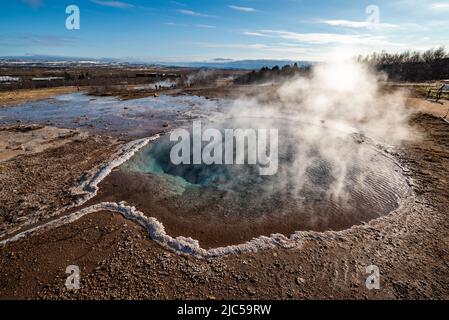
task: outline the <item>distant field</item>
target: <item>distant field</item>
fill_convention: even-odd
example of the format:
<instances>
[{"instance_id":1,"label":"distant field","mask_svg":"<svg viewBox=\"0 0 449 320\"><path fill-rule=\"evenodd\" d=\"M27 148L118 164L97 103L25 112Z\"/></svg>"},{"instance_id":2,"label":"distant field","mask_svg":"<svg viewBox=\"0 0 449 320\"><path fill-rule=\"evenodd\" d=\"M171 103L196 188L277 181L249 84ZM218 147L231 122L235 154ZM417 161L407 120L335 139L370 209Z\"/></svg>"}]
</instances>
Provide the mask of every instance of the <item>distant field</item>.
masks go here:
<instances>
[{"instance_id":1,"label":"distant field","mask_svg":"<svg viewBox=\"0 0 449 320\"><path fill-rule=\"evenodd\" d=\"M35 100L44 99L56 95L70 93L77 91L77 87L69 86L67 87L50 88L38 89L31 89L17 90L5 92L0 92L0 107L5 106L17 104L23 102Z\"/></svg>"}]
</instances>

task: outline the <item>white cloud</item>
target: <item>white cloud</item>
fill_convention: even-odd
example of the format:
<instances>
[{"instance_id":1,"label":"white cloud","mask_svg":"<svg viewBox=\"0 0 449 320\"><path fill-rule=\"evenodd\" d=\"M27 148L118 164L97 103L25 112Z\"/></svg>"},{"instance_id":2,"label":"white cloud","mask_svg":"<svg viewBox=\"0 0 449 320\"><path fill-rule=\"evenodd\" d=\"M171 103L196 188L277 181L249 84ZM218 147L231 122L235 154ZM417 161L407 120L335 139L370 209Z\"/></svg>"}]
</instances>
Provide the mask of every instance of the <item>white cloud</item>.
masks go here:
<instances>
[{"instance_id":1,"label":"white cloud","mask_svg":"<svg viewBox=\"0 0 449 320\"><path fill-rule=\"evenodd\" d=\"M332 26L344 27L353 28L368 28L372 26L372 23L365 21L360 21L340 20L323 20L319 22ZM386 23L380 23L376 26L383 28L395 28L399 27L398 25Z\"/></svg>"},{"instance_id":2,"label":"white cloud","mask_svg":"<svg viewBox=\"0 0 449 320\"><path fill-rule=\"evenodd\" d=\"M256 10L256 9L249 7L244 7L232 5L229 5L228 7L234 10L244 12L255 12Z\"/></svg>"},{"instance_id":3,"label":"white cloud","mask_svg":"<svg viewBox=\"0 0 449 320\"><path fill-rule=\"evenodd\" d=\"M165 22L164 24L169 26L182 27L187 27L190 25L186 24L182 24L173 22Z\"/></svg>"},{"instance_id":4,"label":"white cloud","mask_svg":"<svg viewBox=\"0 0 449 320\"><path fill-rule=\"evenodd\" d=\"M179 23L171 22L165 22L164 24L169 26L178 27L186 27L184 28L191 27L202 28L211 29L216 28L216 26L204 24L198 24L192 25Z\"/></svg>"},{"instance_id":5,"label":"white cloud","mask_svg":"<svg viewBox=\"0 0 449 320\"><path fill-rule=\"evenodd\" d=\"M320 56L323 52L323 48L308 48L300 47L296 44L290 43L281 43L269 45L263 44L228 43L195 42L194 45L200 46L206 48L229 50L226 54L232 56L236 59L281 59L302 60L306 59L313 60L321 60Z\"/></svg>"},{"instance_id":6,"label":"white cloud","mask_svg":"<svg viewBox=\"0 0 449 320\"><path fill-rule=\"evenodd\" d=\"M262 44L255 44L235 43L216 43L200 42L194 44L199 45L206 48L220 48L239 49L265 49L269 48L269 46Z\"/></svg>"},{"instance_id":7,"label":"white cloud","mask_svg":"<svg viewBox=\"0 0 449 320\"><path fill-rule=\"evenodd\" d=\"M378 36L374 36L363 34L347 34L325 33L300 33L292 32L284 30L262 30L261 33L270 35L274 35L287 40L300 42L312 44L331 44L354 45L360 44L361 45L388 45L391 44L382 37Z\"/></svg>"},{"instance_id":8,"label":"white cloud","mask_svg":"<svg viewBox=\"0 0 449 320\"><path fill-rule=\"evenodd\" d=\"M186 15L201 17L212 17L209 15L197 12L191 10L183 9L179 9L181 10L176 10L180 13Z\"/></svg>"},{"instance_id":9,"label":"white cloud","mask_svg":"<svg viewBox=\"0 0 449 320\"><path fill-rule=\"evenodd\" d=\"M108 1L96 0L92 0L90 1L98 5L116 8L126 9L135 7L134 5L129 3L118 1Z\"/></svg>"},{"instance_id":10,"label":"white cloud","mask_svg":"<svg viewBox=\"0 0 449 320\"><path fill-rule=\"evenodd\" d=\"M449 2L435 2L437 3L432 3L431 6L432 9L449 9Z\"/></svg>"},{"instance_id":11,"label":"white cloud","mask_svg":"<svg viewBox=\"0 0 449 320\"><path fill-rule=\"evenodd\" d=\"M208 29L216 28L216 26L203 24L196 24L195 26L199 28L210 28Z\"/></svg>"},{"instance_id":12,"label":"white cloud","mask_svg":"<svg viewBox=\"0 0 449 320\"><path fill-rule=\"evenodd\" d=\"M243 34L248 36L263 37L270 37L271 39L272 35L271 37L270 35L258 32L252 32L247 31L243 32Z\"/></svg>"}]
</instances>

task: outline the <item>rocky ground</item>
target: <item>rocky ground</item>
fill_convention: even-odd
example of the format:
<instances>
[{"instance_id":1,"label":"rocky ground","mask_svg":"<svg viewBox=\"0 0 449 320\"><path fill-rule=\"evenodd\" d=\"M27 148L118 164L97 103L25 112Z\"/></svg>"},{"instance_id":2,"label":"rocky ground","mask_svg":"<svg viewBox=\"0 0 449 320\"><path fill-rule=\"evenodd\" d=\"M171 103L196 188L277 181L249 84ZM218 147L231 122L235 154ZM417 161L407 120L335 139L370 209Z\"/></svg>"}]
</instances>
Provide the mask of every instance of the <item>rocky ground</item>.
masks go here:
<instances>
[{"instance_id":1,"label":"rocky ground","mask_svg":"<svg viewBox=\"0 0 449 320\"><path fill-rule=\"evenodd\" d=\"M164 249L149 239L146 230L116 214L101 212L88 215L73 223L11 243L0 248L0 299L108 299L112 298L131 299L221 299L225 298L246 299L386 299L449 299L449 195L449 125L436 116L427 112L424 105L411 119L410 123L421 135L422 139L404 145L395 156L409 167L415 197L395 212L366 224L340 232L302 233L303 239L298 247L287 249L275 249L254 253L229 256L208 260L179 255ZM19 217L42 216L70 202L71 196L69 189L78 183L83 172L106 160L117 146L114 140L103 137L93 136L83 141L73 141L33 154L23 154L0 163L2 187L0 192L1 226L9 228L24 221ZM65 288L66 269L70 265L78 265L81 271L81 289L74 291ZM368 290L365 285L366 269L371 264L380 268L380 290Z\"/></svg>"},{"instance_id":2,"label":"rocky ground","mask_svg":"<svg viewBox=\"0 0 449 320\"><path fill-rule=\"evenodd\" d=\"M44 222L53 213L59 209L72 203L77 197L70 190L79 185L83 174L107 161L117 147L117 142L111 138L98 136L92 137L85 133L75 130L58 129L52 127L19 125L0 128L0 180L2 184L0 191L0 237L4 237L30 222Z\"/></svg>"}]
</instances>

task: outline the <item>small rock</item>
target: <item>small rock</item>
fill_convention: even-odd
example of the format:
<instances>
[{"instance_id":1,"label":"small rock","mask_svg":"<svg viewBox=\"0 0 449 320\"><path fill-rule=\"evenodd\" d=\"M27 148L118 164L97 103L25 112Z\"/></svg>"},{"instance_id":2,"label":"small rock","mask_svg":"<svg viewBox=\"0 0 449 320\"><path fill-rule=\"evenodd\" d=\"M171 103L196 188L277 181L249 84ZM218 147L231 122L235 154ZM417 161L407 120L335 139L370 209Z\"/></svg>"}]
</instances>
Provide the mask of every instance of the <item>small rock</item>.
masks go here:
<instances>
[{"instance_id":1,"label":"small rock","mask_svg":"<svg viewBox=\"0 0 449 320\"><path fill-rule=\"evenodd\" d=\"M296 283L299 285L301 285L305 283L305 279L300 277L297 277L296 279Z\"/></svg>"}]
</instances>

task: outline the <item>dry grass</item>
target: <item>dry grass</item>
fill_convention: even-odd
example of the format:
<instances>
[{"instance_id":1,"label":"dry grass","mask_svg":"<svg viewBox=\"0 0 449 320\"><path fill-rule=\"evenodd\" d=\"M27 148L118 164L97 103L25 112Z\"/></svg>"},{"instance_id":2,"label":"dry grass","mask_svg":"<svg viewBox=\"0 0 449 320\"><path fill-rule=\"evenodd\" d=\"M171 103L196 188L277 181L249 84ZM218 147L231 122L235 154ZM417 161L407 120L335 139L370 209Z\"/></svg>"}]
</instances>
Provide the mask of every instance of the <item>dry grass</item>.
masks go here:
<instances>
[{"instance_id":1,"label":"dry grass","mask_svg":"<svg viewBox=\"0 0 449 320\"><path fill-rule=\"evenodd\" d=\"M49 88L39 89L29 89L17 90L5 92L0 92L0 107L5 106L14 105L23 102L44 99L56 95L75 92L78 91L77 87L68 87Z\"/></svg>"}]
</instances>

